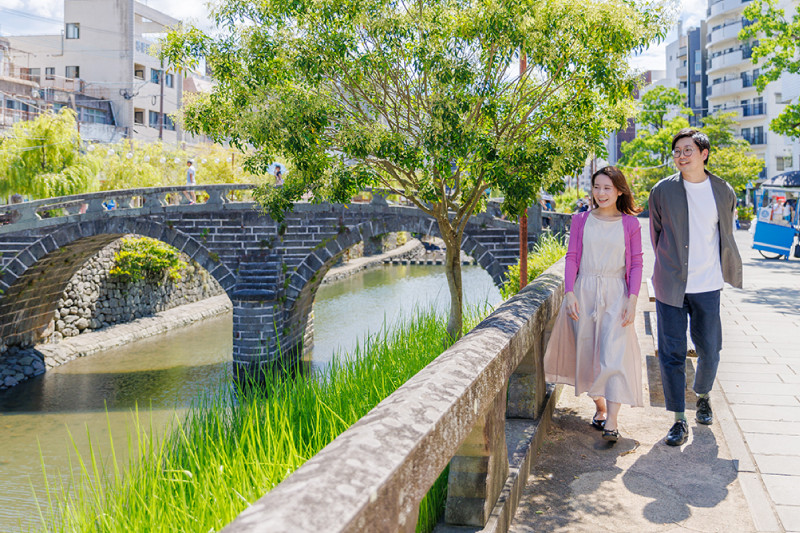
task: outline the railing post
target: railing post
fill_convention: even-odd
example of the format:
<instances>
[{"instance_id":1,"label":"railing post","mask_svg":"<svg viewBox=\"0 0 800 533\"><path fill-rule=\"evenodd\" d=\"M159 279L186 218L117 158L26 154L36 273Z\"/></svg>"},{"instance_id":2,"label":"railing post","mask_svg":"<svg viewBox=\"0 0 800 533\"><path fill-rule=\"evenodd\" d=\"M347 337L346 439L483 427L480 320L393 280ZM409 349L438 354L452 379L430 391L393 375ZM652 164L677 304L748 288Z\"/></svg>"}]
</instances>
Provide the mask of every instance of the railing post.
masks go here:
<instances>
[{"instance_id":1,"label":"railing post","mask_svg":"<svg viewBox=\"0 0 800 533\"><path fill-rule=\"evenodd\" d=\"M546 388L543 366L544 344L544 326L537 326L526 354L514 372L509 378L508 393L508 402L506 414L510 418L537 419L540 415L545 402Z\"/></svg>"},{"instance_id":2,"label":"railing post","mask_svg":"<svg viewBox=\"0 0 800 533\"><path fill-rule=\"evenodd\" d=\"M483 527L486 523L509 474L508 457L505 436L505 420L507 387L503 386L488 410L474 427L451 461L448 479L448 490L445 514L445 522L449 524Z\"/></svg>"}]
</instances>

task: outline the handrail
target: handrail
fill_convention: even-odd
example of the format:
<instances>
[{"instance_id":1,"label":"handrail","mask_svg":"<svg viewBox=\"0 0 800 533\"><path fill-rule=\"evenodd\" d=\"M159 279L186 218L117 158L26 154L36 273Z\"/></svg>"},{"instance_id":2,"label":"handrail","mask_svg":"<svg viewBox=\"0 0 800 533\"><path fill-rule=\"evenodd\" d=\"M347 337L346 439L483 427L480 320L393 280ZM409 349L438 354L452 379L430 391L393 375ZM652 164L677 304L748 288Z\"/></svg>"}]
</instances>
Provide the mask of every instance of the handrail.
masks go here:
<instances>
[{"instance_id":1,"label":"handrail","mask_svg":"<svg viewBox=\"0 0 800 533\"><path fill-rule=\"evenodd\" d=\"M546 400L542 361L546 331L560 305L563 289L563 258L491 315L263 497L251 505L223 530L227 532L295 532L300 531L396 533L414 531L420 501L444 468L450 463L448 498L445 522L482 527L497 519L497 506L518 497L521 490L509 489L509 481L515 475L506 455L505 418L539 418ZM516 470L517 479L523 486L528 473ZM501 514L513 516L513 509L504 508Z\"/></svg>"}]
</instances>

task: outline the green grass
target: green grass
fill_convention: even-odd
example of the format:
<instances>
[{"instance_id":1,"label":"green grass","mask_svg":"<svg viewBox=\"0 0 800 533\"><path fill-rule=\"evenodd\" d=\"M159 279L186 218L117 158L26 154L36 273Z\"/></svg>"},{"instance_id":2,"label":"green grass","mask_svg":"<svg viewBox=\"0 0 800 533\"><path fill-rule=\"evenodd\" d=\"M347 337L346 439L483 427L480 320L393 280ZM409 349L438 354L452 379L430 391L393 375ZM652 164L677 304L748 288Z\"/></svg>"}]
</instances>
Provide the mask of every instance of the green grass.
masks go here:
<instances>
[{"instance_id":1,"label":"green grass","mask_svg":"<svg viewBox=\"0 0 800 533\"><path fill-rule=\"evenodd\" d=\"M70 483L50 490L40 515L43 527L52 531L219 531L246 507L269 491L447 348L446 317L428 309L361 343L348 359L336 358L324 372L309 379L283 374L273 376L261 387L247 387L246 395L221 386L220 392L197 401L183 420L175 424L166 439L151 438L153 428L135 427L129 438L128 468L120 468L114 455L104 464L94 446L86 458L74 453L80 472ZM446 487L446 471L422 502L419 531L430 531L443 510ZM467 313L467 327L475 326L481 317L475 312ZM479 314L485 316L491 309L485 309Z\"/></svg>"},{"instance_id":2,"label":"green grass","mask_svg":"<svg viewBox=\"0 0 800 533\"><path fill-rule=\"evenodd\" d=\"M543 233L533 248L532 252L528 257L528 283L532 282L539 275L566 254L567 248L563 237L547 233ZM520 270L519 262L509 267L506 281L500 290L503 299L507 299L519 292Z\"/></svg>"}]
</instances>

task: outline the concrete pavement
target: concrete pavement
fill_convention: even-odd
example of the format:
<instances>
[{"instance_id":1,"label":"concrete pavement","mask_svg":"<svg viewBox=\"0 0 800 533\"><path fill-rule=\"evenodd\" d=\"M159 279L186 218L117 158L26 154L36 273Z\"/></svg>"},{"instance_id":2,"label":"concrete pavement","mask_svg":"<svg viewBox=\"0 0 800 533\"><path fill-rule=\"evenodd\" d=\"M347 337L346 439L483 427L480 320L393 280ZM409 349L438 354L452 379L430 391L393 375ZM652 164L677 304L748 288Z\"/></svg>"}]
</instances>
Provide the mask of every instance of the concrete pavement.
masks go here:
<instances>
[{"instance_id":1,"label":"concrete pavement","mask_svg":"<svg viewBox=\"0 0 800 533\"><path fill-rule=\"evenodd\" d=\"M687 415L690 427L690 440L680 448L667 447L662 441L673 420L665 410L655 350L655 304L647 299L646 285L641 292L636 326L642 348L645 408L624 407L620 415L621 441L610 447L589 424L595 407L587 396L575 397L572 388L564 386L549 435L530 476L510 531L518 533L537 531L737 531L800 531L800 260L781 261L765 260L751 248L752 236L740 230L735 234L744 261L744 289L725 288L722 299L723 339L722 361L711 397L716 419L712 426L701 426L694 421L694 393L687 390ZM649 240L647 220L642 220L646 278L652 274L653 255ZM687 374L694 373L691 358Z\"/></svg>"}]
</instances>

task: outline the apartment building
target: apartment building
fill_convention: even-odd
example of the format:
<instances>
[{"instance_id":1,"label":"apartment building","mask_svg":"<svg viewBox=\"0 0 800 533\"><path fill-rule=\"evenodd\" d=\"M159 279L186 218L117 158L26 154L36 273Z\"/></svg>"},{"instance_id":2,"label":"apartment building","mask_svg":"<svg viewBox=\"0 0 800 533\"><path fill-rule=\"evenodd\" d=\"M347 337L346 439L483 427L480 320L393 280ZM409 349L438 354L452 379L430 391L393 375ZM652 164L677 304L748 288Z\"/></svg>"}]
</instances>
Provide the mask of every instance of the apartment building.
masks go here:
<instances>
[{"instance_id":1,"label":"apartment building","mask_svg":"<svg viewBox=\"0 0 800 533\"><path fill-rule=\"evenodd\" d=\"M793 96L798 93L798 76L786 76L768 85L764 92L759 94L754 84L760 73L760 65L752 63L752 50L756 43L739 41L738 35L741 29L751 23L743 17L743 11L752 0L708 0L707 19L707 73L708 105L711 112L732 111L737 112L738 136L750 142L756 154L765 161L765 169L762 173L761 178L800 168L800 143L769 131L769 123L781 113ZM796 11L799 0L779 0L778 4L789 14Z\"/></svg>"},{"instance_id":2,"label":"apartment building","mask_svg":"<svg viewBox=\"0 0 800 533\"><path fill-rule=\"evenodd\" d=\"M707 37L706 22L702 20L699 27L691 27L684 33L682 21L678 26L678 38L667 45L666 84L670 87L677 87L683 96L685 104L695 113L689 119L691 126L698 126L702 124L702 118L708 113L707 106L707 76L705 66L707 58Z\"/></svg>"},{"instance_id":3,"label":"apartment building","mask_svg":"<svg viewBox=\"0 0 800 533\"><path fill-rule=\"evenodd\" d=\"M109 103L110 110L114 136L149 141L161 139L174 145L184 140L182 132L169 116L180 108L183 94L183 78L161 64L152 47L158 35L179 24L178 20L134 0L64 0L64 28L59 35L8 36L12 62L28 76L41 80L73 85L81 95ZM80 109L79 119L106 121L110 119L85 106Z\"/></svg>"}]
</instances>

